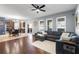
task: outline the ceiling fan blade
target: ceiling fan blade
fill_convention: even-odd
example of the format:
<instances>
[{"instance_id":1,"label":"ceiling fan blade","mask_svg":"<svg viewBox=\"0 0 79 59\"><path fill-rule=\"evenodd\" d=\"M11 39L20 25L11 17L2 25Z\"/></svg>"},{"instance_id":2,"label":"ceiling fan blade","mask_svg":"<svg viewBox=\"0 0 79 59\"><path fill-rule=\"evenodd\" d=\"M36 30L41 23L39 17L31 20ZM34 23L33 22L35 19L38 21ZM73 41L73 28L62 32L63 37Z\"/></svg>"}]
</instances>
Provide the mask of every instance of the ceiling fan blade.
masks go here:
<instances>
[{"instance_id":1,"label":"ceiling fan blade","mask_svg":"<svg viewBox=\"0 0 79 59\"><path fill-rule=\"evenodd\" d=\"M37 6L34 4L31 5L37 9Z\"/></svg>"},{"instance_id":2,"label":"ceiling fan blade","mask_svg":"<svg viewBox=\"0 0 79 59\"><path fill-rule=\"evenodd\" d=\"M32 11L35 11L37 9L32 9Z\"/></svg>"},{"instance_id":3,"label":"ceiling fan blade","mask_svg":"<svg viewBox=\"0 0 79 59\"><path fill-rule=\"evenodd\" d=\"M46 12L45 11L47 10L40 9L40 11Z\"/></svg>"},{"instance_id":4,"label":"ceiling fan blade","mask_svg":"<svg viewBox=\"0 0 79 59\"><path fill-rule=\"evenodd\" d=\"M45 5L43 5L39 8L41 8L45 7Z\"/></svg>"}]
</instances>

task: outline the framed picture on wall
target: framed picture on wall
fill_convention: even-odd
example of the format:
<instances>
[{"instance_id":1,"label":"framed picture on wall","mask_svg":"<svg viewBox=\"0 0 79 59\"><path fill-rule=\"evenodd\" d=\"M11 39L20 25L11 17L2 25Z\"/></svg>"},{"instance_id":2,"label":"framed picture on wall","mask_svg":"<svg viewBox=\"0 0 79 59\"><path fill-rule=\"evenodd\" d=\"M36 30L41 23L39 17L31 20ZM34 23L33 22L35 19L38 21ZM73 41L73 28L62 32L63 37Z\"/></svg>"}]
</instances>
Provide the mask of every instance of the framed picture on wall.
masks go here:
<instances>
[{"instance_id":1,"label":"framed picture on wall","mask_svg":"<svg viewBox=\"0 0 79 59\"><path fill-rule=\"evenodd\" d=\"M44 20L40 20L39 23L39 30L42 31L45 29L45 21Z\"/></svg>"},{"instance_id":2,"label":"framed picture on wall","mask_svg":"<svg viewBox=\"0 0 79 59\"><path fill-rule=\"evenodd\" d=\"M40 21L40 26L44 26L44 21Z\"/></svg>"}]
</instances>

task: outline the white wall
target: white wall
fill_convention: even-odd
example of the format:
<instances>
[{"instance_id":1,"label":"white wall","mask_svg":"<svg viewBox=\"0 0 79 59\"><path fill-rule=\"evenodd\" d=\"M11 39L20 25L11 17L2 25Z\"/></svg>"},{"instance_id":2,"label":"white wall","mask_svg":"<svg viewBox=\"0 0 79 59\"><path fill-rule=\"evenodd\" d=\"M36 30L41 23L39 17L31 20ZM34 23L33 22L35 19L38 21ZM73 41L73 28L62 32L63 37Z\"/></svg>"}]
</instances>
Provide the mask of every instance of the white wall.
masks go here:
<instances>
[{"instance_id":1,"label":"white wall","mask_svg":"<svg viewBox=\"0 0 79 59\"><path fill-rule=\"evenodd\" d=\"M39 21L37 20L33 20L32 23L32 32L33 34L39 31Z\"/></svg>"},{"instance_id":2,"label":"white wall","mask_svg":"<svg viewBox=\"0 0 79 59\"><path fill-rule=\"evenodd\" d=\"M12 6L7 4L8 5L4 4L0 4L0 17L12 18L17 19L23 19L21 18L26 19L22 13L21 15L20 11L19 13L17 9Z\"/></svg>"}]
</instances>

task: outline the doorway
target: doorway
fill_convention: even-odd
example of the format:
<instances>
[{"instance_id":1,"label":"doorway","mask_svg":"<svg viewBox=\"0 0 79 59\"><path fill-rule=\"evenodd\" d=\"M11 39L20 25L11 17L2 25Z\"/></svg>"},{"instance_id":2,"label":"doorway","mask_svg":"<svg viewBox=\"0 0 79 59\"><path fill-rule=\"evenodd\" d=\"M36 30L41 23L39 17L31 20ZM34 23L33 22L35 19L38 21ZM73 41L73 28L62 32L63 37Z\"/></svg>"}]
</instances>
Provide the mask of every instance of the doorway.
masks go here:
<instances>
[{"instance_id":1,"label":"doorway","mask_svg":"<svg viewBox=\"0 0 79 59\"><path fill-rule=\"evenodd\" d=\"M32 25L31 24L27 24L27 33L32 33Z\"/></svg>"},{"instance_id":2,"label":"doorway","mask_svg":"<svg viewBox=\"0 0 79 59\"><path fill-rule=\"evenodd\" d=\"M25 21L21 20L20 21L19 25L20 23L20 33L25 33Z\"/></svg>"}]
</instances>

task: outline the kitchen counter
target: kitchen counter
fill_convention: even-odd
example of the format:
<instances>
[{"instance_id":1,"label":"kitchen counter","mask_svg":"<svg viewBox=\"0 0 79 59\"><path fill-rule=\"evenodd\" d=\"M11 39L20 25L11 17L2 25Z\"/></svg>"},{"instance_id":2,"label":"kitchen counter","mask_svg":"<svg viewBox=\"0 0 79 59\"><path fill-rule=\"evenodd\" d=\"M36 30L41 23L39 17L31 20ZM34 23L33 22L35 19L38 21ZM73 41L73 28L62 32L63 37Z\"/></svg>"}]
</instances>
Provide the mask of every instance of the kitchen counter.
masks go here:
<instances>
[{"instance_id":1,"label":"kitchen counter","mask_svg":"<svg viewBox=\"0 0 79 59\"><path fill-rule=\"evenodd\" d=\"M2 35L0 35L0 42L2 42L12 40L24 37L28 37L27 36L25 33L21 33L21 34L18 35L20 36L9 36L8 34Z\"/></svg>"}]
</instances>

